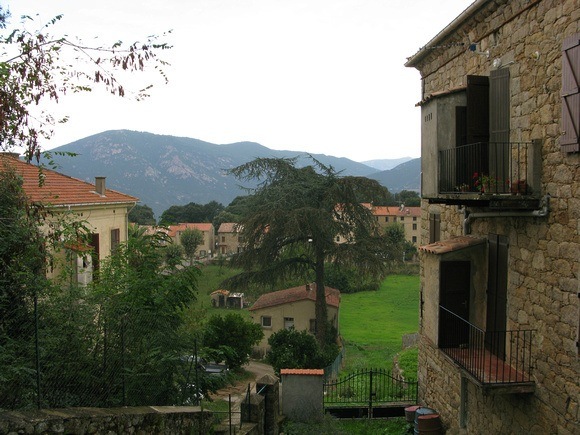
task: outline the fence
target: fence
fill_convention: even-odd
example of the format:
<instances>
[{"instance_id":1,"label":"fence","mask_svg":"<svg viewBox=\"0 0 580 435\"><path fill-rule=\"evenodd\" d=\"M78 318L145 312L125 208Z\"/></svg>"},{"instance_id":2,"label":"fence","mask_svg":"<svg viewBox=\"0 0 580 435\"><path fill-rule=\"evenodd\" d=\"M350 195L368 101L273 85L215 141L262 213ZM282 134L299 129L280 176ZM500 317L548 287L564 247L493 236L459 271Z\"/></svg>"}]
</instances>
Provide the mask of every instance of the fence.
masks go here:
<instances>
[{"instance_id":1,"label":"fence","mask_svg":"<svg viewBox=\"0 0 580 435\"><path fill-rule=\"evenodd\" d=\"M324 382L327 382L332 379L336 379L338 376L342 367L343 363L346 353L346 349L341 339L341 347L339 353L335 359L332 364L324 368Z\"/></svg>"},{"instance_id":2,"label":"fence","mask_svg":"<svg viewBox=\"0 0 580 435\"><path fill-rule=\"evenodd\" d=\"M0 409L19 409L81 407L104 407L196 404L206 391L213 388L218 379L203 372L191 356L196 353L192 341L178 332L180 323L177 312L148 309L147 304L140 304L135 308L90 302L88 295L77 294L72 295L63 290L62 294L47 296L20 304L10 315L0 319Z\"/></svg>"}]
</instances>

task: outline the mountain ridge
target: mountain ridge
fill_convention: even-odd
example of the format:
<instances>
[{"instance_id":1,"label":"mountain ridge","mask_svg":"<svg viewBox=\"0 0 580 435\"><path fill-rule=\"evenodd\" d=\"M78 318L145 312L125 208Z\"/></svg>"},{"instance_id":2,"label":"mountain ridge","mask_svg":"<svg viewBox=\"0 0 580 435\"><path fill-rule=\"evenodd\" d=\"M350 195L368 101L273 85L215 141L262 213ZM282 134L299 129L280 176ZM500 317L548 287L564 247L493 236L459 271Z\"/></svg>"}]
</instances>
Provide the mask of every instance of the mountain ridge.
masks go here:
<instances>
[{"instance_id":1,"label":"mountain ridge","mask_svg":"<svg viewBox=\"0 0 580 435\"><path fill-rule=\"evenodd\" d=\"M191 202L205 204L214 200L227 206L235 197L248 193L240 185L240 181L226 171L230 169L259 157L296 157L298 167L310 164L309 155L326 165L332 167L344 175L365 176L381 181L383 172L359 162L345 158L287 150L272 150L258 143L247 141L228 144L214 144L198 139L124 130L111 130L89 136L51 150L52 160L56 163L58 171L89 182L94 182L94 176L106 176L108 187L140 198L140 203L152 208L156 217L172 205L184 205ZM391 192L402 190L393 185L398 184L391 180L392 186L387 186ZM251 188L256 186L255 182L244 182L244 187ZM75 153L74 158L66 153Z\"/></svg>"}]
</instances>

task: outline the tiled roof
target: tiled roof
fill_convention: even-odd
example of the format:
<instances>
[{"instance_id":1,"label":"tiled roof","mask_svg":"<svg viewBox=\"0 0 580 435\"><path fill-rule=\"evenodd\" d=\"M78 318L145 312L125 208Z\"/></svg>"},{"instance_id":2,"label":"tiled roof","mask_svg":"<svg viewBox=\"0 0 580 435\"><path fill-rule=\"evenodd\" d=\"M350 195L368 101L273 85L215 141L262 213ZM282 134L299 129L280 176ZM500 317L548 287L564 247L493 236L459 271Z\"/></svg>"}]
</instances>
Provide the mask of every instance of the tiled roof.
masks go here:
<instances>
[{"instance_id":1,"label":"tiled roof","mask_svg":"<svg viewBox=\"0 0 580 435\"><path fill-rule=\"evenodd\" d=\"M180 223L176 225L171 225L168 227L169 231L169 236L175 238L178 233L183 231L186 229L196 229L203 232L213 232L213 225L210 223Z\"/></svg>"},{"instance_id":2,"label":"tiled roof","mask_svg":"<svg viewBox=\"0 0 580 435\"><path fill-rule=\"evenodd\" d=\"M267 307L290 303L305 300L309 300L316 301L316 284L312 283L303 286L262 294L249 310L255 310ZM325 287L326 301L327 305L330 306L339 307L340 303L340 291L330 287Z\"/></svg>"},{"instance_id":3,"label":"tiled roof","mask_svg":"<svg viewBox=\"0 0 580 435\"><path fill-rule=\"evenodd\" d=\"M372 212L374 216L388 216L407 217L405 216L419 217L421 214L421 207L394 207L380 206L376 206L372 208Z\"/></svg>"},{"instance_id":4,"label":"tiled roof","mask_svg":"<svg viewBox=\"0 0 580 435\"><path fill-rule=\"evenodd\" d=\"M447 253L455 251L480 244L485 243L486 239L473 237L474 236L457 236L449 239L436 242L418 248L422 251L438 255Z\"/></svg>"},{"instance_id":5,"label":"tiled roof","mask_svg":"<svg viewBox=\"0 0 580 435\"><path fill-rule=\"evenodd\" d=\"M39 167L25 162L10 154L0 154L0 171L4 170L4 164L11 165L23 180L23 190L31 201L53 206L71 206L109 204L133 204L138 202L138 198L109 189L105 189L104 195L97 194L95 185L57 172L49 169L43 168L40 174ZM39 187L39 176L43 176L43 185Z\"/></svg>"},{"instance_id":6,"label":"tiled roof","mask_svg":"<svg viewBox=\"0 0 580 435\"><path fill-rule=\"evenodd\" d=\"M281 375L306 375L323 376L324 374L324 369L281 369L280 372Z\"/></svg>"},{"instance_id":7,"label":"tiled roof","mask_svg":"<svg viewBox=\"0 0 580 435\"><path fill-rule=\"evenodd\" d=\"M235 233L239 232L239 228L235 228L240 224L233 222L224 222L219 226L218 233Z\"/></svg>"}]
</instances>

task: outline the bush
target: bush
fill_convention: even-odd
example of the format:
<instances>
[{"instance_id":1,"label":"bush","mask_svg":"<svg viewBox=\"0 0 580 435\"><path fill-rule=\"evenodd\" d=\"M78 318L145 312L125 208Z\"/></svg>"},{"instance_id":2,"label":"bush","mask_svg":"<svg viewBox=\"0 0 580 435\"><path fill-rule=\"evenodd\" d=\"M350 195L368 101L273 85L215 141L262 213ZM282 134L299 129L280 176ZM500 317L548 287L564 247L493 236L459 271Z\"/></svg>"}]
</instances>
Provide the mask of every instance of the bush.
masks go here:
<instances>
[{"instance_id":1,"label":"bush","mask_svg":"<svg viewBox=\"0 0 580 435\"><path fill-rule=\"evenodd\" d=\"M274 334L269 338L268 342L271 348L266 357L267 362L273 366L275 372L279 375L281 368L299 368L320 369L332 364L338 353L338 346L335 344L327 344L321 349L314 336L306 331L298 331L294 329L283 329Z\"/></svg>"}]
</instances>

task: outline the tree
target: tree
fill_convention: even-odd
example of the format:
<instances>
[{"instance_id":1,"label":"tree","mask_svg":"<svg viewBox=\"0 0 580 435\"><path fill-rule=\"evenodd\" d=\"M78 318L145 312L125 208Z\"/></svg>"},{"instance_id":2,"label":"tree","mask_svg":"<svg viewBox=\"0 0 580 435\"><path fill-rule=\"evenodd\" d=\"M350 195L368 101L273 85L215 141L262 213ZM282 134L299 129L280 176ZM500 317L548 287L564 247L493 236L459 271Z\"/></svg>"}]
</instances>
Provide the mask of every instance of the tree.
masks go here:
<instances>
[{"instance_id":1,"label":"tree","mask_svg":"<svg viewBox=\"0 0 580 435\"><path fill-rule=\"evenodd\" d=\"M404 205L408 207L415 207L420 206L421 199L418 193L414 191L402 190L394 195L394 201L391 205Z\"/></svg>"},{"instance_id":2,"label":"tree","mask_svg":"<svg viewBox=\"0 0 580 435\"><path fill-rule=\"evenodd\" d=\"M387 242L370 210L361 203L361 199L382 201L389 192L376 181L363 177L342 176L333 169L313 159L313 165L300 168L295 167L296 159L279 159L259 158L230 170L234 175L243 180L259 179L259 183L248 199L248 206L240 221L245 246L244 251L233 257L233 265L245 270L229 280L224 284L233 287L246 285L250 282L273 283L292 277L315 278L316 288L316 301L317 339L322 345L326 340L327 311L325 293L325 262L354 267L370 276L381 276L387 271L384 256ZM336 243L339 237L345 239L346 243Z\"/></svg>"},{"instance_id":3,"label":"tree","mask_svg":"<svg viewBox=\"0 0 580 435\"><path fill-rule=\"evenodd\" d=\"M163 212L160 218L161 224L166 225L189 222L193 223L212 222L219 213L224 210L223 205L215 201L211 201L204 205L191 202L191 203L182 206L176 205L172 206Z\"/></svg>"},{"instance_id":4,"label":"tree","mask_svg":"<svg viewBox=\"0 0 580 435\"><path fill-rule=\"evenodd\" d=\"M182 264L183 259L185 252L182 246L174 243L170 243L165 248L165 264L172 270L176 269L180 265Z\"/></svg>"},{"instance_id":5,"label":"tree","mask_svg":"<svg viewBox=\"0 0 580 435\"><path fill-rule=\"evenodd\" d=\"M204 239L203 233L199 230L195 228L186 228L181 234L180 238L180 242L185 252L185 254L189 259L190 265L193 264L194 257L197 250L199 246L203 243Z\"/></svg>"},{"instance_id":6,"label":"tree","mask_svg":"<svg viewBox=\"0 0 580 435\"><path fill-rule=\"evenodd\" d=\"M6 150L18 145L24 146L29 160L35 157L40 158L40 140L50 138L52 134L52 126L57 122L65 122L66 119L56 120L48 113L32 113L31 108L46 100L58 102L61 97L69 92L91 91L95 87L101 86L114 95L124 97L128 92L116 77L122 71L142 71L153 64L163 79L167 80L162 68L166 63L158 57L158 51L170 48L167 44L159 42L157 36L150 36L144 43L136 42L125 46L120 40L109 46L87 46L80 41L76 42L65 36L53 36L48 29L56 24L62 19L62 15L57 15L46 25L35 31L29 31L25 28L12 30L0 37L0 41L5 49L0 56L0 147ZM150 85L134 93L135 99L141 99L147 96ZM7 13L0 8L0 28L5 28ZM22 24L35 25L34 20L28 15ZM70 59L75 59L75 66L71 68Z\"/></svg>"},{"instance_id":7,"label":"tree","mask_svg":"<svg viewBox=\"0 0 580 435\"><path fill-rule=\"evenodd\" d=\"M141 225L155 225L156 223L153 210L149 206L145 205L140 205L136 204L130 211L128 215L128 221L131 223L135 223Z\"/></svg>"},{"instance_id":8,"label":"tree","mask_svg":"<svg viewBox=\"0 0 580 435\"><path fill-rule=\"evenodd\" d=\"M323 368L331 364L338 353L338 346L325 347L325 351L322 350L314 336L306 331L298 331L294 329L283 329L271 335L268 341L270 348L266 356L268 363L272 365L276 373L280 373L281 368L308 368L312 369Z\"/></svg>"},{"instance_id":9,"label":"tree","mask_svg":"<svg viewBox=\"0 0 580 435\"><path fill-rule=\"evenodd\" d=\"M224 316L214 315L208 321L205 327L203 339L203 343L205 347L213 350L214 355L218 354L222 356L231 369L236 369L248 362L252 347L260 341L264 335L260 325L244 319L241 315L235 313L231 313Z\"/></svg>"}]
</instances>

